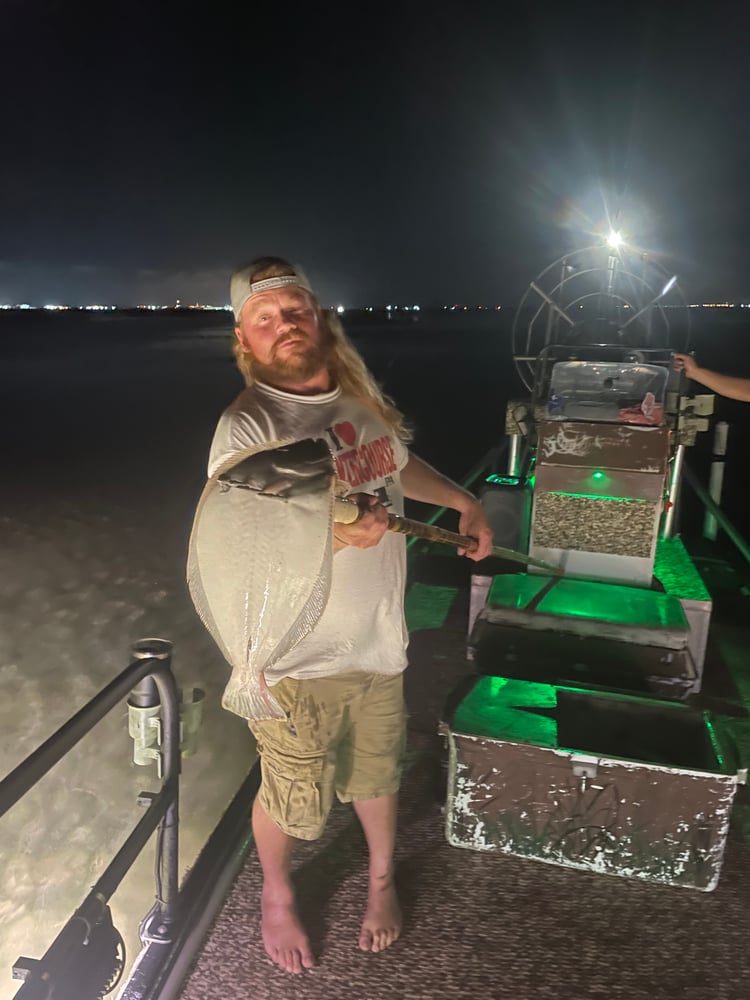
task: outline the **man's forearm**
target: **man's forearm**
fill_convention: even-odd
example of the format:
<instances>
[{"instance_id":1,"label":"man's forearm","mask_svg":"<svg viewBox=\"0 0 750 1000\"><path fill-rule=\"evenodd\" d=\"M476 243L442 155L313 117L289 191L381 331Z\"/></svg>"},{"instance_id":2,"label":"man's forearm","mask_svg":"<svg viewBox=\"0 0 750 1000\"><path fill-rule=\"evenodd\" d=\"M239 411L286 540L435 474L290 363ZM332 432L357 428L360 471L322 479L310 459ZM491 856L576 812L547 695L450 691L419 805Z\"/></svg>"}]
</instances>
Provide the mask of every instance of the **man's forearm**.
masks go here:
<instances>
[{"instance_id":1,"label":"man's forearm","mask_svg":"<svg viewBox=\"0 0 750 1000\"><path fill-rule=\"evenodd\" d=\"M405 496L413 500L459 511L463 511L477 502L474 496L411 453L409 460L400 473L401 481Z\"/></svg>"},{"instance_id":2,"label":"man's forearm","mask_svg":"<svg viewBox=\"0 0 750 1000\"><path fill-rule=\"evenodd\" d=\"M412 454L401 472L401 481L405 496L411 499L455 510L459 515L459 533L477 540L476 545L468 550L458 549L460 554L465 552L473 561L479 561L492 553L492 532L480 502L470 493Z\"/></svg>"},{"instance_id":3,"label":"man's forearm","mask_svg":"<svg viewBox=\"0 0 750 1000\"><path fill-rule=\"evenodd\" d=\"M750 402L750 379L726 375L696 366L689 376L692 380L721 395L737 400Z\"/></svg>"}]
</instances>

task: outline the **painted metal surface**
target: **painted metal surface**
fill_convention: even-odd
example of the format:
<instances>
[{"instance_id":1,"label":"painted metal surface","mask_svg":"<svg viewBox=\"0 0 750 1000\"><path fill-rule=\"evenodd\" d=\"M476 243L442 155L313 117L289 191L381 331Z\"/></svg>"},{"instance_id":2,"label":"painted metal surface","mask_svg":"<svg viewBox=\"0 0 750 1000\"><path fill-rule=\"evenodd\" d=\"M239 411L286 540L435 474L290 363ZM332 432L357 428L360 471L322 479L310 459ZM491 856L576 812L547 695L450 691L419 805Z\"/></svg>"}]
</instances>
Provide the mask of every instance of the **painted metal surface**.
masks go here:
<instances>
[{"instance_id":1,"label":"painted metal surface","mask_svg":"<svg viewBox=\"0 0 750 1000\"><path fill-rule=\"evenodd\" d=\"M496 677L480 677L452 710L443 728L449 747L449 779L445 834L451 845L478 850L492 850L568 867L708 891L717 885L726 844L730 813L739 776L724 751L709 715L672 703L653 699Z\"/></svg>"},{"instance_id":2,"label":"painted metal surface","mask_svg":"<svg viewBox=\"0 0 750 1000\"><path fill-rule=\"evenodd\" d=\"M671 431L664 427L646 427L604 423L542 420L540 424L530 550L539 559L541 552L559 551L559 560L569 572L648 585L651 578L664 497ZM602 562L601 555L611 557Z\"/></svg>"},{"instance_id":3,"label":"painted metal surface","mask_svg":"<svg viewBox=\"0 0 750 1000\"><path fill-rule=\"evenodd\" d=\"M538 464L562 465L570 467L589 467L612 470L627 470L645 473L665 473L667 468L670 433L669 428L597 423L582 421L559 422L542 420L539 425Z\"/></svg>"},{"instance_id":4,"label":"painted metal surface","mask_svg":"<svg viewBox=\"0 0 750 1000\"><path fill-rule=\"evenodd\" d=\"M535 493L531 553L538 559L540 551L554 548L584 552L601 553L652 560L655 550L661 506L658 502L635 498L581 496L563 492L540 492Z\"/></svg>"}]
</instances>

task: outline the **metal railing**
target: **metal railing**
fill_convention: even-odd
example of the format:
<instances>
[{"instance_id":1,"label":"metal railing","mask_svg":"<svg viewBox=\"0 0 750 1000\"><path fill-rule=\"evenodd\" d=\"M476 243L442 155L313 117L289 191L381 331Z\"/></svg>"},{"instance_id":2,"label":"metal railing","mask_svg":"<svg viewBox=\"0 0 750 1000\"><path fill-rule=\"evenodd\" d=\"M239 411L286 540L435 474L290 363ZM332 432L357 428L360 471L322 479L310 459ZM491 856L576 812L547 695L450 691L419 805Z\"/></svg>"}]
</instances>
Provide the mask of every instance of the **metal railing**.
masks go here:
<instances>
[{"instance_id":1,"label":"metal railing","mask_svg":"<svg viewBox=\"0 0 750 1000\"><path fill-rule=\"evenodd\" d=\"M91 931L109 918L107 903L157 827L156 902L148 918L147 935L152 940L169 943L175 930L175 906L178 890L178 826L179 776L181 767L179 694L171 666L171 643L160 639L143 639L133 645L131 664L9 774L0 784L0 816L4 815L31 789L106 715L149 677L156 683L161 703L161 787L159 793L140 796L139 803L147 806L145 812L104 872L40 960L20 958L14 968L14 977L25 981L16 995L16 1000L50 1000L62 996L79 996L81 1000L88 1000L88 994L76 993L76 983L81 988L81 960L91 939Z\"/></svg>"},{"instance_id":2,"label":"metal railing","mask_svg":"<svg viewBox=\"0 0 750 1000\"><path fill-rule=\"evenodd\" d=\"M683 470L683 475L708 513L713 517L717 524L725 533L744 560L750 566L750 546L732 524L724 512L718 505L686 463Z\"/></svg>"}]
</instances>

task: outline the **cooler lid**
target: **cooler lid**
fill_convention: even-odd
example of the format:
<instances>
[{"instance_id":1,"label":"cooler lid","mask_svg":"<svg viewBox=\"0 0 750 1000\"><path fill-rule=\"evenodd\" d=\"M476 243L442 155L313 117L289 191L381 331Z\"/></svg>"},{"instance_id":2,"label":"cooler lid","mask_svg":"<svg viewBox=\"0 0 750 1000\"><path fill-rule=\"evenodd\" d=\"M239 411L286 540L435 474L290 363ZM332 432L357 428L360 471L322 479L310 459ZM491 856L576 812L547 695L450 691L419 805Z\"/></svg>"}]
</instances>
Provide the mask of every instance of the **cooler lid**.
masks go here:
<instances>
[{"instance_id":1,"label":"cooler lid","mask_svg":"<svg viewBox=\"0 0 750 1000\"><path fill-rule=\"evenodd\" d=\"M540 631L556 631L564 634L614 639L635 644L677 650L685 649L688 645L689 627L682 605L676 596L639 587L564 577L554 578L539 574L520 573L495 575L481 617L490 623Z\"/></svg>"}]
</instances>

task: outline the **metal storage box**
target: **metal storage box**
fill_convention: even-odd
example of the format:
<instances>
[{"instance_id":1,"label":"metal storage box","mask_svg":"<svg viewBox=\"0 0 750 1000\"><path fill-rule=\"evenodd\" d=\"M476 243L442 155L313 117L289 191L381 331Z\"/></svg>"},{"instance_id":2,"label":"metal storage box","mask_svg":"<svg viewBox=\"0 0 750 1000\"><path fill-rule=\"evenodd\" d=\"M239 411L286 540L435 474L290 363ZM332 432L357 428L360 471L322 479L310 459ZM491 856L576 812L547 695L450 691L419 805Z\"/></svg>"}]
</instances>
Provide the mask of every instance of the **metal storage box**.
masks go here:
<instances>
[{"instance_id":1,"label":"metal storage box","mask_svg":"<svg viewBox=\"0 0 750 1000\"><path fill-rule=\"evenodd\" d=\"M681 699L696 687L696 671L689 648L690 628L680 600L674 594L572 578L552 578L521 573L497 575L493 580L484 606L477 613L469 640L480 673L548 683L603 686Z\"/></svg>"},{"instance_id":2,"label":"metal storage box","mask_svg":"<svg viewBox=\"0 0 750 1000\"><path fill-rule=\"evenodd\" d=\"M553 864L709 891L718 883L736 785L747 777L734 766L709 715L676 702L497 677L471 677L453 696L442 727L449 749L446 836L451 845L478 850L492 850Z\"/></svg>"},{"instance_id":3,"label":"metal storage box","mask_svg":"<svg viewBox=\"0 0 750 1000\"><path fill-rule=\"evenodd\" d=\"M670 433L667 427L643 427L615 424L544 421L540 423L529 552L532 556L563 566L571 574L649 586L651 581L668 472Z\"/></svg>"}]
</instances>

